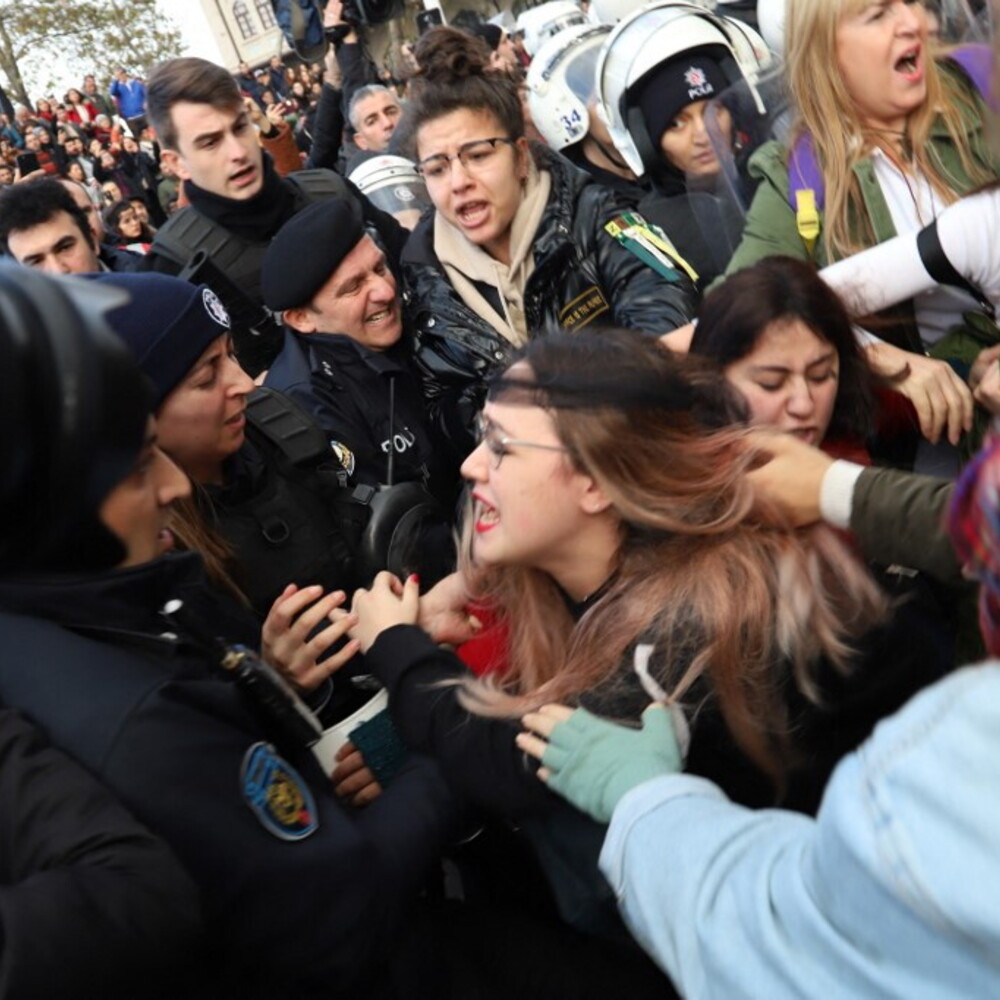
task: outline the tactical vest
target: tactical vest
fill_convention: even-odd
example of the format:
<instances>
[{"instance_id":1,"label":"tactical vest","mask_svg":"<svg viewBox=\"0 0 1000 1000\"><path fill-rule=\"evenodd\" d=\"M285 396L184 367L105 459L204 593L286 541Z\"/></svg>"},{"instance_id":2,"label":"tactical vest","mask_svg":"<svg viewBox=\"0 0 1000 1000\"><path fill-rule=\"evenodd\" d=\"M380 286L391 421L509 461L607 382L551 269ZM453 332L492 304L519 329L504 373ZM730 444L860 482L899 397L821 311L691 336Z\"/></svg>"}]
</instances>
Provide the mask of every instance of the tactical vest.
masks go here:
<instances>
[{"instance_id":1,"label":"tactical vest","mask_svg":"<svg viewBox=\"0 0 1000 1000\"><path fill-rule=\"evenodd\" d=\"M270 389L258 388L249 396L247 410L247 438L260 455L265 467L261 485L250 497L233 504L212 501L212 512L219 532L237 555L237 582L257 612L263 616L286 584L322 585L326 591L342 589L350 593L359 585L356 557L370 513L368 505L375 491L369 486L348 487L346 474L331 452L326 436L292 401Z\"/></svg>"},{"instance_id":2,"label":"tactical vest","mask_svg":"<svg viewBox=\"0 0 1000 1000\"><path fill-rule=\"evenodd\" d=\"M252 241L236 235L190 206L174 214L156 234L152 251L179 266L179 277L187 281L208 284L223 301L232 318L234 343L241 362L252 376L265 369L280 349L282 337L280 325L263 304L260 290L262 262L270 241ZM295 200L294 214L312 203L336 197L353 197L344 179L326 168L296 172L283 179L293 188Z\"/></svg>"}]
</instances>

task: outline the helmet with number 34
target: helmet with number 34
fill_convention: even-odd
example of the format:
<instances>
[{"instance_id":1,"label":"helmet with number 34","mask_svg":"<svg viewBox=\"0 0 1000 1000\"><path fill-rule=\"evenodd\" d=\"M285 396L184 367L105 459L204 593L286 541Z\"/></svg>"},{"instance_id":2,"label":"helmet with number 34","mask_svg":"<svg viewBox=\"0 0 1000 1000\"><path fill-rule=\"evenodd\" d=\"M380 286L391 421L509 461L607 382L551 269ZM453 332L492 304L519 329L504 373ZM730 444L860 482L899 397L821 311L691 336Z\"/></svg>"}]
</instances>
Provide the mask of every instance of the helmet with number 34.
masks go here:
<instances>
[{"instance_id":1,"label":"helmet with number 34","mask_svg":"<svg viewBox=\"0 0 1000 1000\"><path fill-rule=\"evenodd\" d=\"M582 140L590 128L590 112L596 100L595 71L601 47L612 30L611 26L587 24L570 27L547 41L535 56L527 73L528 101L533 121L551 149L561 150Z\"/></svg>"}]
</instances>

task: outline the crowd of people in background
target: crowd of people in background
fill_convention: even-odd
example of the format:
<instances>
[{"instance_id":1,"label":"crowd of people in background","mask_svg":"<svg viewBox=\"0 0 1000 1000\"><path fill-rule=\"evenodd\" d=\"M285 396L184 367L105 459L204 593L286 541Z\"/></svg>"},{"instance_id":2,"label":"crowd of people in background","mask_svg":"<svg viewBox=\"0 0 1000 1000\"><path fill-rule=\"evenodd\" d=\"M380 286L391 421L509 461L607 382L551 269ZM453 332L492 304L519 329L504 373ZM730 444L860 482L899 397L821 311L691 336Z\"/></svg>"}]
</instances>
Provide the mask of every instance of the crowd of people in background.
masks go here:
<instances>
[{"instance_id":1,"label":"crowd of people in background","mask_svg":"<svg viewBox=\"0 0 1000 1000\"><path fill-rule=\"evenodd\" d=\"M0 513L0 997L192 997L489 1000L504 998L965 998L1000 996L999 699L1000 655L1000 268L1000 51L989 6L965 0L549 1L510 16L432 24L379 67L355 4L293 2L281 54L233 69L191 56L122 68L0 117ZM308 43L306 13L323 25Z\"/></svg>"}]
</instances>

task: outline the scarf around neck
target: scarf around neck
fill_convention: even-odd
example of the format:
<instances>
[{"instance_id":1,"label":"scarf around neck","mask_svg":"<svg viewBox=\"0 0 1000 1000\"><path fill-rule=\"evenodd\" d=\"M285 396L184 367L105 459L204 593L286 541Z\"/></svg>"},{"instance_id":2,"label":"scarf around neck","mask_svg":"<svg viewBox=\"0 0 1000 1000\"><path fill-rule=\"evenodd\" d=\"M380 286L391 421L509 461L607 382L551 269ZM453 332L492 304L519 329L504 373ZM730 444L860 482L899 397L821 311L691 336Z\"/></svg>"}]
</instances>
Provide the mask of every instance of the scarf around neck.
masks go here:
<instances>
[{"instance_id":1,"label":"scarf around neck","mask_svg":"<svg viewBox=\"0 0 1000 1000\"><path fill-rule=\"evenodd\" d=\"M524 293L527 281L534 269L533 243L551 193L551 174L530 164L521 200L510 228L510 264L506 265L490 256L485 250L473 243L455 226L437 212L434 224L434 250L452 285L466 306L494 328L498 333L515 346L520 346L527 341L529 335L524 314ZM476 284L488 284L497 290L502 313L477 289Z\"/></svg>"},{"instance_id":2,"label":"scarf around neck","mask_svg":"<svg viewBox=\"0 0 1000 1000\"><path fill-rule=\"evenodd\" d=\"M267 153L263 153L262 160L264 180L260 191L250 199L240 200L224 197L200 188L190 180L184 180L184 189L192 207L205 216L237 236L253 242L268 242L294 213L296 202L292 189L283 183Z\"/></svg>"}]
</instances>

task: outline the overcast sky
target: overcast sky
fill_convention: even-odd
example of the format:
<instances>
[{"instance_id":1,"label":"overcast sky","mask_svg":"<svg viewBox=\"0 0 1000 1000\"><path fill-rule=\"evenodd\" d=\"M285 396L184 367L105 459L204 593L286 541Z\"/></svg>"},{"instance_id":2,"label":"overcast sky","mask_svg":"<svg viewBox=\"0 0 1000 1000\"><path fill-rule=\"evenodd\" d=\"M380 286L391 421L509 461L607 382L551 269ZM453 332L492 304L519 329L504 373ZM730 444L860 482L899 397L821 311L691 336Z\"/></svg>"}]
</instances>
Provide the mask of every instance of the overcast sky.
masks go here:
<instances>
[{"instance_id":1,"label":"overcast sky","mask_svg":"<svg viewBox=\"0 0 1000 1000\"><path fill-rule=\"evenodd\" d=\"M192 0L157 0L158 5L164 12L169 14L180 29L185 47L184 54L205 58L215 62L221 62L221 57L200 4Z\"/></svg>"}]
</instances>

